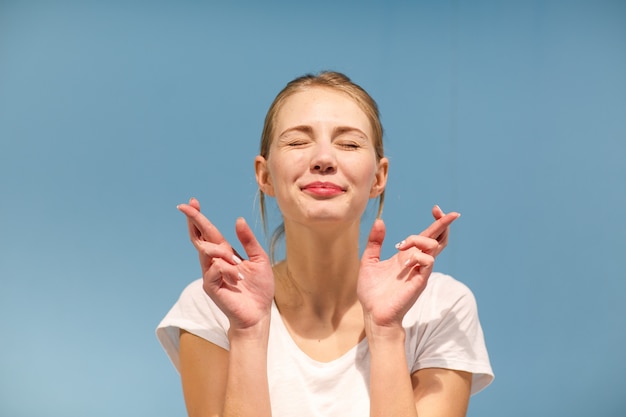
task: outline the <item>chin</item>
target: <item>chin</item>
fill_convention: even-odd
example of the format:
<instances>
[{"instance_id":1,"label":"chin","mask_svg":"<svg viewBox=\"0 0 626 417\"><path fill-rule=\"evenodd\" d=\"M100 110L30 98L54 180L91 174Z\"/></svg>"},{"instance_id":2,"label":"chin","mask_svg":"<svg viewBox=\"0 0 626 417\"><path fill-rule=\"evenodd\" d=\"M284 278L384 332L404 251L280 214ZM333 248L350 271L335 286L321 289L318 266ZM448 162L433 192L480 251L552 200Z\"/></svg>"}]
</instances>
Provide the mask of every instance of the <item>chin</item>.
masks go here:
<instances>
[{"instance_id":1,"label":"chin","mask_svg":"<svg viewBox=\"0 0 626 417\"><path fill-rule=\"evenodd\" d=\"M306 214L306 221L313 223L317 223L338 224L343 223L350 224L360 220L362 213L355 210L345 211L319 210L321 211L313 211Z\"/></svg>"}]
</instances>

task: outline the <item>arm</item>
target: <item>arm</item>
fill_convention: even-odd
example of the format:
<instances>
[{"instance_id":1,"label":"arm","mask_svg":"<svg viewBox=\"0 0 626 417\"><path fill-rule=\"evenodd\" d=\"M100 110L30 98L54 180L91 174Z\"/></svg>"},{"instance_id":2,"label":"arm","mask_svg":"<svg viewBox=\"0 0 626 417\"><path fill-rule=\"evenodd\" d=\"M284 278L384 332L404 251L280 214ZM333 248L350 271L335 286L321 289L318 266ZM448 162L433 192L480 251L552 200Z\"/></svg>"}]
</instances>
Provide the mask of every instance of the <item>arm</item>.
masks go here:
<instances>
[{"instance_id":1,"label":"arm","mask_svg":"<svg viewBox=\"0 0 626 417\"><path fill-rule=\"evenodd\" d=\"M385 233L384 223L379 219L374 223L362 259L357 292L364 311L365 328L370 350L371 363L370 374L370 416L404 416L408 417L440 415L431 413L435 404L434 410L449 410L443 402L447 399L448 392L457 392L455 381L450 375L458 375L453 371L444 378L442 392L447 394L434 396L434 387L439 387L433 381L443 381L439 379L434 379L429 371L418 371L412 378L407 367L405 348L405 331L401 324L404 316L425 288L434 263L434 258L441 250L442 241L437 239L441 234L441 229L446 231L443 247L447 242L447 229L450 223L459 217L457 213L438 217L434 225L418 236L411 236L396 246L400 251L388 260L380 261L380 251ZM452 403L450 410L464 410L468 402L462 399ZM458 414L446 414L454 417Z\"/></svg>"},{"instance_id":2,"label":"arm","mask_svg":"<svg viewBox=\"0 0 626 417\"><path fill-rule=\"evenodd\" d=\"M187 216L190 237L199 254L203 280L203 289L229 320L229 352L205 340L183 331L180 336L180 368L184 395L189 415L193 417L220 416L247 416L262 417L271 416L267 371L267 352L271 307L274 291L273 273L268 258L244 220L238 219L236 225L236 233L248 256L248 260L241 260L220 233L200 211L198 200L192 199L189 204L179 205L179 210Z\"/></svg>"},{"instance_id":3,"label":"arm","mask_svg":"<svg viewBox=\"0 0 626 417\"><path fill-rule=\"evenodd\" d=\"M406 365L404 346L404 332L387 332L386 336L381 335L370 342L371 366L371 382L370 386L371 400L371 416L408 416L431 417L465 417L469 401L472 377L471 373L447 369L435 368L422 369L410 375Z\"/></svg>"},{"instance_id":4,"label":"arm","mask_svg":"<svg viewBox=\"0 0 626 417\"><path fill-rule=\"evenodd\" d=\"M370 416L417 417L416 401L406 361L404 328L379 328L369 325L366 329L370 351Z\"/></svg>"},{"instance_id":5,"label":"arm","mask_svg":"<svg viewBox=\"0 0 626 417\"><path fill-rule=\"evenodd\" d=\"M181 329L180 338L180 373L184 398L189 417L208 417L221 416L226 392L226 384L228 372L228 351L206 340Z\"/></svg>"},{"instance_id":6,"label":"arm","mask_svg":"<svg viewBox=\"0 0 626 417\"><path fill-rule=\"evenodd\" d=\"M411 377L413 388L415 402L419 416L438 417L465 417L467 412L471 388L472 374L468 372L438 368L429 368L416 371Z\"/></svg>"},{"instance_id":7,"label":"arm","mask_svg":"<svg viewBox=\"0 0 626 417\"><path fill-rule=\"evenodd\" d=\"M229 333L230 351L224 349L188 332L181 331L180 342L180 372L184 397L189 417L244 416L271 416L267 375L267 339L254 337L249 332L245 335Z\"/></svg>"},{"instance_id":8,"label":"arm","mask_svg":"<svg viewBox=\"0 0 626 417\"><path fill-rule=\"evenodd\" d=\"M267 371L267 352L269 329L269 317L254 328L229 330L230 352L224 411L224 416L251 417L271 417L271 412Z\"/></svg>"}]
</instances>

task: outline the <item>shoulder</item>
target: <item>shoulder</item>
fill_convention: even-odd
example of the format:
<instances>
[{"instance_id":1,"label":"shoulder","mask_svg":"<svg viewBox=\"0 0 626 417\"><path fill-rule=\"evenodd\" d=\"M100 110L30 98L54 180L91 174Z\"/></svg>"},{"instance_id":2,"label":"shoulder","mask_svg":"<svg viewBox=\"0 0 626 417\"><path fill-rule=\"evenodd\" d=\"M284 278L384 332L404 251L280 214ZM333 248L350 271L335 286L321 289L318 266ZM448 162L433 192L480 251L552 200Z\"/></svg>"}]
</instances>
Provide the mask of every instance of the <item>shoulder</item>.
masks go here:
<instances>
[{"instance_id":1,"label":"shoulder","mask_svg":"<svg viewBox=\"0 0 626 417\"><path fill-rule=\"evenodd\" d=\"M476 393L491 382L493 375L480 322L475 298L472 292L466 285L450 276L439 273L432 273L426 288L405 317L404 326L407 332L407 345L408 357L412 372L426 368L445 368L473 373L472 393Z\"/></svg>"},{"instance_id":2,"label":"shoulder","mask_svg":"<svg viewBox=\"0 0 626 417\"><path fill-rule=\"evenodd\" d=\"M432 331L440 331L448 326L448 330L455 328L461 330L478 325L478 311L474 295L468 286L449 275L433 272L430 277L427 286L418 299L404 317L404 328L413 328L420 333L424 332L428 334ZM449 327L454 322L455 326Z\"/></svg>"},{"instance_id":3,"label":"shoulder","mask_svg":"<svg viewBox=\"0 0 626 417\"><path fill-rule=\"evenodd\" d=\"M168 314L185 320L195 322L204 327L212 323L221 324L228 323L228 319L206 293L203 288L203 279L197 279L186 286L181 293L179 298Z\"/></svg>"},{"instance_id":4,"label":"shoulder","mask_svg":"<svg viewBox=\"0 0 626 417\"><path fill-rule=\"evenodd\" d=\"M180 331L184 330L225 349L229 348L227 334L229 326L229 320L204 291L201 278L190 283L184 288L175 304L171 308L159 324L156 330L157 337L174 364L178 368L178 356Z\"/></svg>"},{"instance_id":5,"label":"shoulder","mask_svg":"<svg viewBox=\"0 0 626 417\"><path fill-rule=\"evenodd\" d=\"M425 292L431 291L429 292L437 293L444 292L449 295L459 295L471 294L471 290L465 284L451 276L440 272L433 272L429 278L428 284Z\"/></svg>"},{"instance_id":6,"label":"shoulder","mask_svg":"<svg viewBox=\"0 0 626 417\"><path fill-rule=\"evenodd\" d=\"M178 303L183 302L190 302L203 303L210 299L203 289L203 279L196 279L187 285L182 291L179 298Z\"/></svg>"},{"instance_id":7,"label":"shoulder","mask_svg":"<svg viewBox=\"0 0 626 417\"><path fill-rule=\"evenodd\" d=\"M413 307L413 309L444 310L465 305L473 306L476 303L474 295L468 286L449 275L437 272L433 272L430 277L427 286Z\"/></svg>"}]
</instances>

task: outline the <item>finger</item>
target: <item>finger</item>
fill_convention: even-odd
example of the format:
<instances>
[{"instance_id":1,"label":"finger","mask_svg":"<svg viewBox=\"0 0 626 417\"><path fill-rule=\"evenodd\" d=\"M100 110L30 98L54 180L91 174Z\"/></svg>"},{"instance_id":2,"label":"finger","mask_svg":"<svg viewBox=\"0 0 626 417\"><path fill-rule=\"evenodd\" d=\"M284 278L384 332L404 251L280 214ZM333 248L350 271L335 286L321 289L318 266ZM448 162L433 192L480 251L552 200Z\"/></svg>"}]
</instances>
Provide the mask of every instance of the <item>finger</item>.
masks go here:
<instances>
[{"instance_id":1,"label":"finger","mask_svg":"<svg viewBox=\"0 0 626 417\"><path fill-rule=\"evenodd\" d=\"M425 236L437 239L441 235L445 232L448 227L457 219L460 217L460 214L456 212L451 212L444 215L438 219L433 222L430 226L420 233L421 236Z\"/></svg>"},{"instance_id":2,"label":"finger","mask_svg":"<svg viewBox=\"0 0 626 417\"><path fill-rule=\"evenodd\" d=\"M379 262L380 260L381 249L385 236L385 227L384 222L380 219L376 219L369 234L368 241L365 247L362 257L362 262L370 263Z\"/></svg>"},{"instance_id":3,"label":"finger","mask_svg":"<svg viewBox=\"0 0 626 417\"><path fill-rule=\"evenodd\" d=\"M434 236L439 242L442 247L448 246L447 245L448 238L449 232L449 226L448 225L438 236ZM434 205L432 210L432 214L435 219L438 220L446 214L443 211L438 205Z\"/></svg>"},{"instance_id":4,"label":"finger","mask_svg":"<svg viewBox=\"0 0 626 417\"><path fill-rule=\"evenodd\" d=\"M434 262L434 257L426 253L416 250L410 254L410 255L403 263L404 267L409 268L418 268L422 271L432 269Z\"/></svg>"},{"instance_id":5,"label":"finger","mask_svg":"<svg viewBox=\"0 0 626 417\"><path fill-rule=\"evenodd\" d=\"M437 220L444 216L445 213L443 211L438 205L434 205L432 209L432 214L435 219L436 220Z\"/></svg>"},{"instance_id":6,"label":"finger","mask_svg":"<svg viewBox=\"0 0 626 417\"><path fill-rule=\"evenodd\" d=\"M254 235L254 234L245 220L246 219L239 217L236 222L236 234L244 249L250 261L254 262L265 261L268 259L267 254Z\"/></svg>"},{"instance_id":7,"label":"finger","mask_svg":"<svg viewBox=\"0 0 626 417\"><path fill-rule=\"evenodd\" d=\"M448 226L440 235L436 237L436 239L439 243L442 246L446 246L448 241L449 232L450 228Z\"/></svg>"},{"instance_id":8,"label":"finger","mask_svg":"<svg viewBox=\"0 0 626 417\"><path fill-rule=\"evenodd\" d=\"M210 258L220 258L233 265L237 265L242 263L242 259L232 252L234 251L228 246L219 244L215 244L201 240L194 241L194 245L200 254L206 256Z\"/></svg>"},{"instance_id":9,"label":"finger","mask_svg":"<svg viewBox=\"0 0 626 417\"><path fill-rule=\"evenodd\" d=\"M192 197L190 199L188 204L193 207L197 209L198 211L202 210L200 208L200 204L198 200L196 198Z\"/></svg>"},{"instance_id":10,"label":"finger","mask_svg":"<svg viewBox=\"0 0 626 417\"><path fill-rule=\"evenodd\" d=\"M188 218L188 227L190 236L192 239L200 239L214 243L222 243L226 241L219 231L194 205L186 204L181 204L176 207ZM197 207L199 207L199 204L196 199Z\"/></svg>"},{"instance_id":11,"label":"finger","mask_svg":"<svg viewBox=\"0 0 626 417\"><path fill-rule=\"evenodd\" d=\"M207 281L211 282L215 285L221 285L222 282L232 286L236 286L238 282L244 279L244 276L238 270L236 266L227 263L223 260L218 258L212 259L212 265L209 271Z\"/></svg>"},{"instance_id":12,"label":"finger","mask_svg":"<svg viewBox=\"0 0 626 417\"><path fill-rule=\"evenodd\" d=\"M402 251L415 247L421 251L427 252L437 248L439 246L439 242L436 239L420 235L411 235L404 240L394 246L399 250Z\"/></svg>"}]
</instances>

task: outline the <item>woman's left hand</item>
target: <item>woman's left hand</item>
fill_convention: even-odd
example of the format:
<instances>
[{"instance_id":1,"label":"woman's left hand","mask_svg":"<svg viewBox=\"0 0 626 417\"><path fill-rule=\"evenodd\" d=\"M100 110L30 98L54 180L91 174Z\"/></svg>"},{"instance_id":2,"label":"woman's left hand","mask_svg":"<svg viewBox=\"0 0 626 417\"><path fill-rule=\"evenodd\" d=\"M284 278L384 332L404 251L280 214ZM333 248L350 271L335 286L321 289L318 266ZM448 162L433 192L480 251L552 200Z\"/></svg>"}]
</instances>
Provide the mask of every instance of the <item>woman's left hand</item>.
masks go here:
<instances>
[{"instance_id":1,"label":"woman's left hand","mask_svg":"<svg viewBox=\"0 0 626 417\"><path fill-rule=\"evenodd\" d=\"M432 271L435 257L441 252L447 243L448 226L458 217L458 213L436 213L434 208L433 213L436 219L432 225L419 235L411 235L397 245L398 253L386 260L380 260L381 247L385 236L385 226L383 221L379 219L375 221L361 260L357 289L357 294L364 310L366 320L373 325L383 327L401 327L404 316L417 299L426 286L429 277ZM440 241L442 234L445 240Z\"/></svg>"},{"instance_id":2,"label":"woman's left hand","mask_svg":"<svg viewBox=\"0 0 626 417\"><path fill-rule=\"evenodd\" d=\"M432 214L435 220L430 226L420 233L420 235L430 237L438 241L438 247L430 254L436 257L447 246L449 234L449 228L452 222L460 217L460 213L456 212L444 213L438 205L432 207Z\"/></svg>"}]
</instances>

